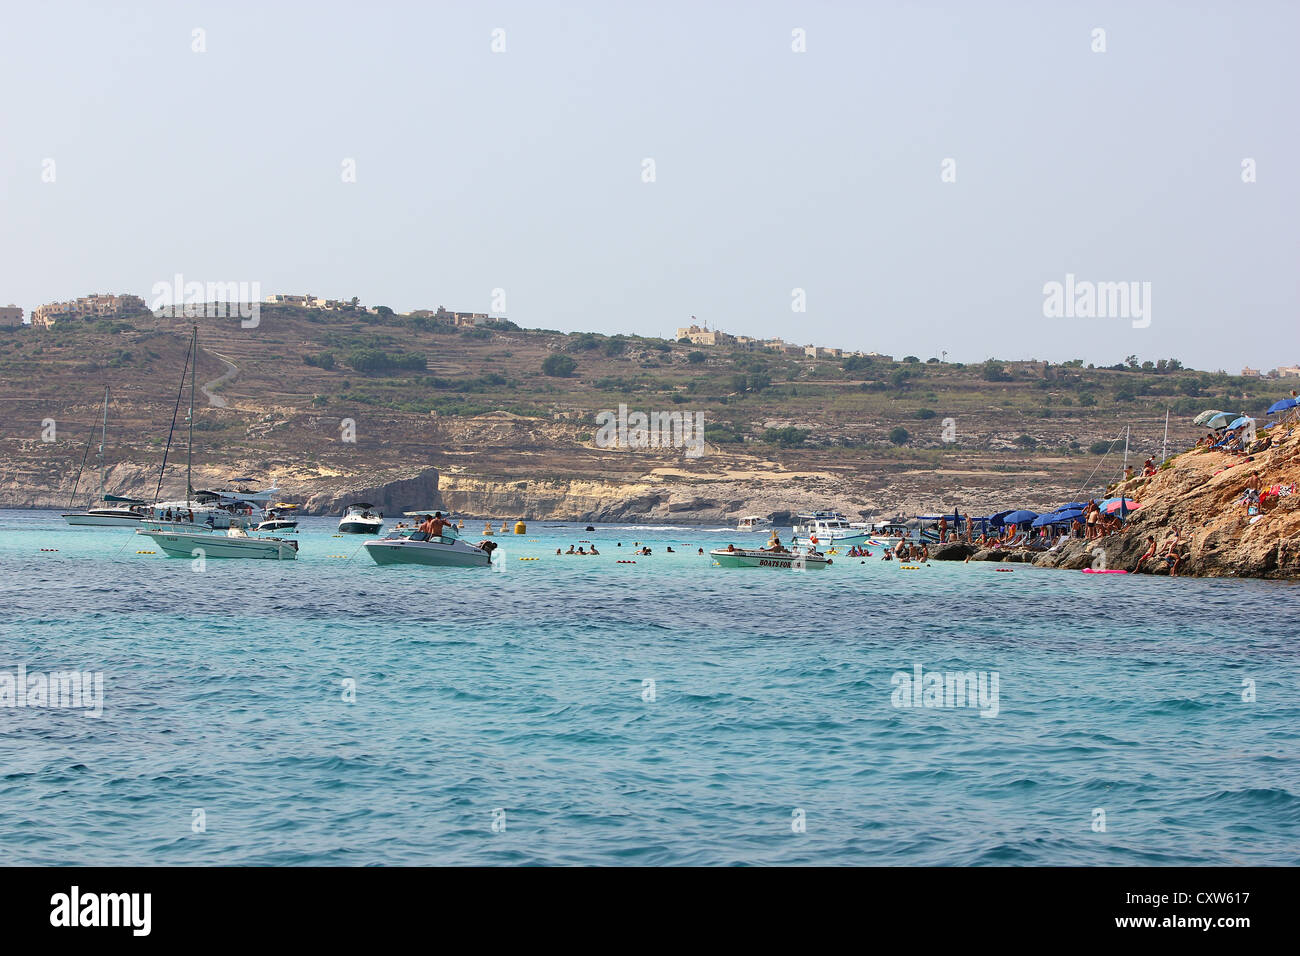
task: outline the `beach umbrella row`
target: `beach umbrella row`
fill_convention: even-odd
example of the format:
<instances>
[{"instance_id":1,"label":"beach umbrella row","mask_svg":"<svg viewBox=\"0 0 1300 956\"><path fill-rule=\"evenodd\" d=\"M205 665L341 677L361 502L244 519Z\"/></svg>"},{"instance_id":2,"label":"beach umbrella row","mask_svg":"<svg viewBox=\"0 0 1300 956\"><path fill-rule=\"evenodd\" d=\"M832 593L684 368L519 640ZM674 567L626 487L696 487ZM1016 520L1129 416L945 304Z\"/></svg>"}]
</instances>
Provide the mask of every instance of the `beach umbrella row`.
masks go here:
<instances>
[{"instance_id":1,"label":"beach umbrella row","mask_svg":"<svg viewBox=\"0 0 1300 956\"><path fill-rule=\"evenodd\" d=\"M1031 522L1031 527L1035 528L1050 525L1071 523L1082 516L1084 512L1082 508L1068 508L1040 516Z\"/></svg>"}]
</instances>

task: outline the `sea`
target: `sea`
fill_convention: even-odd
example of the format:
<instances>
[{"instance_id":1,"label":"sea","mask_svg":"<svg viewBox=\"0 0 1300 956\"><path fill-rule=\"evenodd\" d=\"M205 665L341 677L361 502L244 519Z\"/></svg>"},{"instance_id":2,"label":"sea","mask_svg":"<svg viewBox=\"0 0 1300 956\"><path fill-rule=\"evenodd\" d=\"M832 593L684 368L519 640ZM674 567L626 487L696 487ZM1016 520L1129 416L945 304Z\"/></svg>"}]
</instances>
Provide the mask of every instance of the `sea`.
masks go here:
<instances>
[{"instance_id":1,"label":"sea","mask_svg":"<svg viewBox=\"0 0 1300 956\"><path fill-rule=\"evenodd\" d=\"M1288 582L1091 574L986 563L910 564L836 555L827 570L720 569L707 555L709 548L761 543L766 536L723 528L529 522L525 535L503 534L491 569L378 568L335 518L304 518L296 562L169 559L130 529L70 529L55 512L0 511L0 850L7 865L1300 865L1300 588ZM48 676L74 671L85 675L83 700L39 689ZM599 556L555 554L595 543Z\"/></svg>"}]
</instances>

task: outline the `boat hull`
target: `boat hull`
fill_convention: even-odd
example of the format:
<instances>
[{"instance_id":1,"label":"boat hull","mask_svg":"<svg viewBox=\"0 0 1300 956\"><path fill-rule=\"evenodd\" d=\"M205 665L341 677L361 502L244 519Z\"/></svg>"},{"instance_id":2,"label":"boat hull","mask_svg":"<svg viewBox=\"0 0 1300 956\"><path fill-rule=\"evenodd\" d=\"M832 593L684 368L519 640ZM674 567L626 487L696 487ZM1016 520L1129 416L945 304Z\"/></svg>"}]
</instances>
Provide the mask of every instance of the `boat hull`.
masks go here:
<instances>
[{"instance_id":1,"label":"boat hull","mask_svg":"<svg viewBox=\"0 0 1300 956\"><path fill-rule=\"evenodd\" d=\"M283 560L295 560L297 556L297 542L272 538L232 537L208 533L193 533L178 531L150 531L141 529L136 533L149 537L168 557L185 558L201 557L205 558Z\"/></svg>"},{"instance_id":2,"label":"boat hull","mask_svg":"<svg viewBox=\"0 0 1300 956\"><path fill-rule=\"evenodd\" d=\"M378 534L383 527L383 520L359 519L345 519L338 525L338 532L346 534Z\"/></svg>"},{"instance_id":3,"label":"boat hull","mask_svg":"<svg viewBox=\"0 0 1300 956\"><path fill-rule=\"evenodd\" d=\"M104 515L91 513L70 513L61 515L66 523L71 526L100 527L139 527L142 520L141 516Z\"/></svg>"},{"instance_id":4,"label":"boat hull","mask_svg":"<svg viewBox=\"0 0 1300 956\"><path fill-rule=\"evenodd\" d=\"M466 544L445 544L438 542L382 539L362 543L364 548L377 565L416 565L436 567L488 567L491 563L490 554Z\"/></svg>"},{"instance_id":5,"label":"boat hull","mask_svg":"<svg viewBox=\"0 0 1300 956\"><path fill-rule=\"evenodd\" d=\"M729 568L757 568L798 571L807 570L823 570L831 564L833 560L821 555L808 555L792 553L715 549L710 552L711 556L720 567Z\"/></svg>"},{"instance_id":6,"label":"boat hull","mask_svg":"<svg viewBox=\"0 0 1300 956\"><path fill-rule=\"evenodd\" d=\"M855 532L840 534L831 534L824 532L815 532L810 536L805 533L795 532L792 536L793 543L800 545L811 543L809 537L816 537L815 548L824 551L830 548L847 548L855 546L865 546L873 543L874 536L867 531Z\"/></svg>"},{"instance_id":7,"label":"boat hull","mask_svg":"<svg viewBox=\"0 0 1300 956\"><path fill-rule=\"evenodd\" d=\"M293 531L297 529L298 522L294 520L269 520L259 524L256 529L259 532L284 531Z\"/></svg>"}]
</instances>

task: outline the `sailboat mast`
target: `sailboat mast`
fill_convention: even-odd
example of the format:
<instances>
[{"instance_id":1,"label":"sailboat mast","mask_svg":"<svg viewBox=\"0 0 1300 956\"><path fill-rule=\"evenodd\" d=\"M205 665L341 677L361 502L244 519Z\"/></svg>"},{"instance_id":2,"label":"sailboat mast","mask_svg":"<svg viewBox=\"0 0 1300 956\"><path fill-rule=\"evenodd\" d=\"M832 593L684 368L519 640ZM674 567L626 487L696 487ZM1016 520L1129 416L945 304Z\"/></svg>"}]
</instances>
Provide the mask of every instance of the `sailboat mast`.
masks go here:
<instances>
[{"instance_id":1,"label":"sailboat mast","mask_svg":"<svg viewBox=\"0 0 1300 956\"><path fill-rule=\"evenodd\" d=\"M195 367L197 363L197 323L193 328L191 347L192 351L191 376L191 389L189 413L188 417L189 423L189 429L187 459L187 511L190 510L192 490L192 456L195 401Z\"/></svg>"},{"instance_id":2,"label":"sailboat mast","mask_svg":"<svg viewBox=\"0 0 1300 956\"><path fill-rule=\"evenodd\" d=\"M1123 474L1127 476L1127 461L1129 449L1129 434L1130 428L1126 426L1124 457L1124 469Z\"/></svg>"},{"instance_id":3,"label":"sailboat mast","mask_svg":"<svg viewBox=\"0 0 1300 956\"><path fill-rule=\"evenodd\" d=\"M1167 408L1164 437L1162 449L1162 462L1167 459L1168 424L1170 409Z\"/></svg>"},{"instance_id":4,"label":"sailboat mast","mask_svg":"<svg viewBox=\"0 0 1300 956\"><path fill-rule=\"evenodd\" d=\"M103 415L101 437L101 443L99 447L100 469L100 499L102 500L105 492L106 470L105 452L106 440L107 411L109 400L109 387L106 385L103 407Z\"/></svg>"}]
</instances>

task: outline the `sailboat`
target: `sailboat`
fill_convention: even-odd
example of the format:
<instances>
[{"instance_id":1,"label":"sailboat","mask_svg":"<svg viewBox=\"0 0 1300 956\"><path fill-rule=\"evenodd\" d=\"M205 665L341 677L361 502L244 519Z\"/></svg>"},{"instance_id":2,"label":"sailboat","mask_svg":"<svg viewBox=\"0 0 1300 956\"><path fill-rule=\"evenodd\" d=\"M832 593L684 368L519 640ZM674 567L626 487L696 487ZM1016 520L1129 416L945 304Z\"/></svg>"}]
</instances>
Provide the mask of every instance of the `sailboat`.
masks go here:
<instances>
[{"instance_id":1,"label":"sailboat","mask_svg":"<svg viewBox=\"0 0 1300 956\"><path fill-rule=\"evenodd\" d=\"M82 512L63 513L62 517L68 525L98 527L138 527L145 516L139 509L146 503L142 500L112 495L105 493L106 465L105 455L107 423L110 391L106 385L102 409L101 441L98 448L100 469L99 500L116 506L109 507L90 507ZM93 439L93 430L87 440L87 445L81 468L79 468L68 507L72 507Z\"/></svg>"},{"instance_id":2,"label":"sailboat","mask_svg":"<svg viewBox=\"0 0 1300 956\"><path fill-rule=\"evenodd\" d=\"M249 558L280 560L296 560L298 548L296 541L273 537L251 536L233 523L223 536L209 530L186 530L194 525L187 521L168 526L166 522L153 522L153 527L137 529L136 534L149 536L168 557ZM192 482L192 459L195 410L195 369L198 359L197 324L193 330L186 362L190 376L190 404L188 416L188 440L186 486L186 512L192 514L191 504L194 494ZM175 412L158 484L160 490L175 424Z\"/></svg>"}]
</instances>

